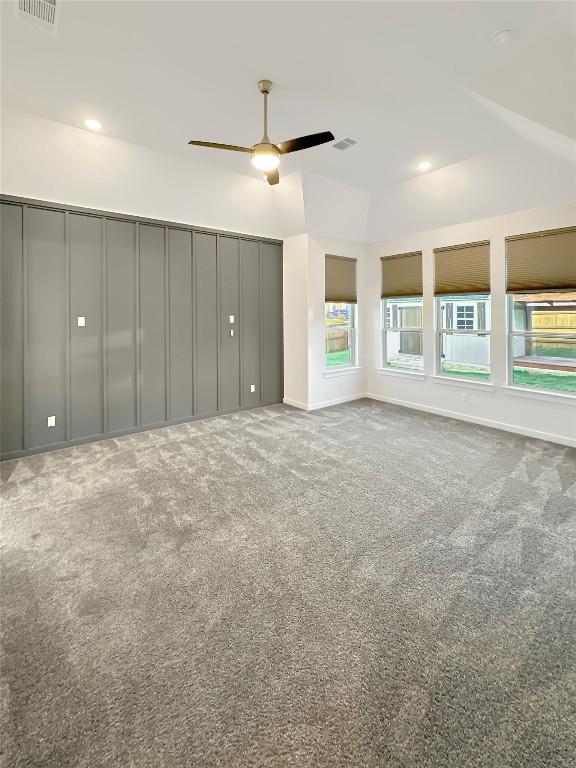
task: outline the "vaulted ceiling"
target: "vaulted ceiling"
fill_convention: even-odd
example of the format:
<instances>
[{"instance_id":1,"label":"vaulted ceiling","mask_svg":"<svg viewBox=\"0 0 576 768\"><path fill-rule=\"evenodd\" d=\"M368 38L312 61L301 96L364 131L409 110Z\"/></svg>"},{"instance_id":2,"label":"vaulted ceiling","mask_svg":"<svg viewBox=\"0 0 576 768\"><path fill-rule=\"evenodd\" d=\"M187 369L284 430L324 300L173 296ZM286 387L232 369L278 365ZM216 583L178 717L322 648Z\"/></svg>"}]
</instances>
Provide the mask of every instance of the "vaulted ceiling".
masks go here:
<instances>
[{"instance_id":1,"label":"vaulted ceiling","mask_svg":"<svg viewBox=\"0 0 576 768\"><path fill-rule=\"evenodd\" d=\"M498 111L499 107L565 137L576 137L576 44L576 5L562 2L157 2L87 2L59 2L57 29L51 33L18 19L8 3L3 3L3 103L60 122L80 127L85 116L98 117L106 135L250 175L257 175L245 156L187 146L189 137L249 145L259 140L262 129L262 103L255 82L264 76L276 82L270 101L270 134L275 141L322 130L332 130L337 138L351 137L359 143L343 153L328 145L283 159L283 173L304 169L374 192L417 176L416 163L427 158L438 169L508 147L517 140L517 133ZM502 27L512 29L512 40L505 46L494 45L493 34Z\"/></svg>"}]
</instances>

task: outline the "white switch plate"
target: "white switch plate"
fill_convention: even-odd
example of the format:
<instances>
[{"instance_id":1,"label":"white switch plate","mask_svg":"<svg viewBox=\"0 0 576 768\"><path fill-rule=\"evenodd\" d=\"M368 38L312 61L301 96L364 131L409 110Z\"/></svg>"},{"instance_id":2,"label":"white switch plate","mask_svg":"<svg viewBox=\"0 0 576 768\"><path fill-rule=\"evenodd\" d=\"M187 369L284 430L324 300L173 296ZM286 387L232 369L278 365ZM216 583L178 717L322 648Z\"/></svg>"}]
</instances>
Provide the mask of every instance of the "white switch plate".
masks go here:
<instances>
[{"instance_id":1,"label":"white switch plate","mask_svg":"<svg viewBox=\"0 0 576 768\"><path fill-rule=\"evenodd\" d=\"M48 416L47 419L47 426L50 427L55 427L56 423L56 417L54 416Z\"/></svg>"},{"instance_id":2,"label":"white switch plate","mask_svg":"<svg viewBox=\"0 0 576 768\"><path fill-rule=\"evenodd\" d=\"M86 323L86 318L83 316L78 316L77 319L77 323L78 327L85 327Z\"/></svg>"},{"instance_id":3,"label":"white switch plate","mask_svg":"<svg viewBox=\"0 0 576 768\"><path fill-rule=\"evenodd\" d=\"M234 329L231 329L230 332L230 336L233 337L234 335Z\"/></svg>"},{"instance_id":4,"label":"white switch plate","mask_svg":"<svg viewBox=\"0 0 576 768\"><path fill-rule=\"evenodd\" d=\"M230 315L229 318L229 323L232 324L235 322L235 318L234 315Z\"/></svg>"},{"instance_id":5,"label":"white switch plate","mask_svg":"<svg viewBox=\"0 0 576 768\"><path fill-rule=\"evenodd\" d=\"M250 392L253 393L256 391L256 388L254 384L251 384L250 387Z\"/></svg>"}]
</instances>

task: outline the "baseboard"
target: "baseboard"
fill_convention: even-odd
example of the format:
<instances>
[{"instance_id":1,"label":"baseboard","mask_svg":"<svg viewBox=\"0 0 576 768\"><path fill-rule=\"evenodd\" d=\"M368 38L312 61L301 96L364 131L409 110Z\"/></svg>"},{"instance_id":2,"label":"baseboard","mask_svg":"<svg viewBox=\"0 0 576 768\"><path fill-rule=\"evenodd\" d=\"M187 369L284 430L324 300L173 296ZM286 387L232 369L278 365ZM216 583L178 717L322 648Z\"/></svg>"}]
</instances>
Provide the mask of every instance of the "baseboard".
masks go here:
<instances>
[{"instance_id":1,"label":"baseboard","mask_svg":"<svg viewBox=\"0 0 576 768\"><path fill-rule=\"evenodd\" d=\"M364 397L371 399L429 413L480 425L550 442L556 443L570 447L576 447L576 439L574 439L525 427L521 427L503 422L485 418L473 416L431 406L427 406L399 399L368 393Z\"/></svg>"},{"instance_id":2,"label":"baseboard","mask_svg":"<svg viewBox=\"0 0 576 768\"><path fill-rule=\"evenodd\" d=\"M311 403L309 404L284 398L283 402L294 407L307 411L311 411L350 402L368 397L364 393L351 396L345 396L318 403Z\"/></svg>"},{"instance_id":3,"label":"baseboard","mask_svg":"<svg viewBox=\"0 0 576 768\"><path fill-rule=\"evenodd\" d=\"M309 410L307 404L299 401L293 400L288 398L284 398L283 403L291 406L301 410Z\"/></svg>"},{"instance_id":4,"label":"baseboard","mask_svg":"<svg viewBox=\"0 0 576 768\"><path fill-rule=\"evenodd\" d=\"M16 450L0 454L0 462L17 459L48 452L60 451L65 449L90 443L100 442L137 434L148 431L162 429L202 420L278 404L277 401L263 401L256 404L219 411L193 415L147 425L139 425L135 427L67 440L34 448Z\"/></svg>"}]
</instances>

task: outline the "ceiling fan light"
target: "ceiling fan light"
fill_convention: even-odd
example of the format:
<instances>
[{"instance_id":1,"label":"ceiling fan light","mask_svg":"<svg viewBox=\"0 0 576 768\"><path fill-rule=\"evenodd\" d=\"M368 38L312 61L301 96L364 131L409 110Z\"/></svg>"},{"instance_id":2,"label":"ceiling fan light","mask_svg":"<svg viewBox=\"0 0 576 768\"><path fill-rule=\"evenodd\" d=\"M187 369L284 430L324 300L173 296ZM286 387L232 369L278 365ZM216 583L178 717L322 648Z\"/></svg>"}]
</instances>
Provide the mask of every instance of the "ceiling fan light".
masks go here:
<instances>
[{"instance_id":1,"label":"ceiling fan light","mask_svg":"<svg viewBox=\"0 0 576 768\"><path fill-rule=\"evenodd\" d=\"M266 172L272 171L278 168L280 159L278 150L271 145L264 145L259 148L258 146L253 149L251 161L254 167L261 171Z\"/></svg>"}]
</instances>

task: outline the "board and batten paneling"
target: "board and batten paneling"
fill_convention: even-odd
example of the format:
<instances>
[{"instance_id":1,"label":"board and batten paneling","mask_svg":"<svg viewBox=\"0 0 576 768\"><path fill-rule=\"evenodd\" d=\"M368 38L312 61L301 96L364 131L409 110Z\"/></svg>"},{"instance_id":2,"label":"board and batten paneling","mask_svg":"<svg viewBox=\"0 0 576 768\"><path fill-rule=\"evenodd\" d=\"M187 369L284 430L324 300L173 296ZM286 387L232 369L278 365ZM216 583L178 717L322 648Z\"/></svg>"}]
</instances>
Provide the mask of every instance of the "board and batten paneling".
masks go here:
<instances>
[{"instance_id":1,"label":"board and batten paneling","mask_svg":"<svg viewBox=\"0 0 576 768\"><path fill-rule=\"evenodd\" d=\"M137 427L137 361L136 354L137 300L137 271L136 224L126 221L106 220L106 304L107 308L106 323L106 387L107 419L106 432L112 433Z\"/></svg>"},{"instance_id":2,"label":"board and batten paneling","mask_svg":"<svg viewBox=\"0 0 576 768\"><path fill-rule=\"evenodd\" d=\"M240 244L240 302L241 336L242 348L240 357L241 367L241 404L245 406L258 405L261 395L260 352L260 246L257 242L241 239Z\"/></svg>"},{"instance_id":3,"label":"board and batten paneling","mask_svg":"<svg viewBox=\"0 0 576 768\"><path fill-rule=\"evenodd\" d=\"M194 282L195 291L194 344L196 363L194 367L195 377L194 391L195 397L194 415L204 415L216 413L218 409L218 314L217 283L217 235L194 232L194 263L195 267Z\"/></svg>"},{"instance_id":4,"label":"board and batten paneling","mask_svg":"<svg viewBox=\"0 0 576 768\"><path fill-rule=\"evenodd\" d=\"M24 230L26 254L25 264L27 283L26 298L28 331L27 382L27 432L30 445L41 447L67 440L67 423L66 402L67 386L66 363L68 334L66 216L64 212L30 207L25 213ZM53 426L49 426L49 419L54 421Z\"/></svg>"},{"instance_id":5,"label":"board and batten paneling","mask_svg":"<svg viewBox=\"0 0 576 768\"><path fill-rule=\"evenodd\" d=\"M145 426L161 423L167 420L166 383L166 341L165 274L166 270L164 241L165 235L163 227L139 225L139 325L140 347L140 425Z\"/></svg>"},{"instance_id":6,"label":"board and batten paneling","mask_svg":"<svg viewBox=\"0 0 576 768\"><path fill-rule=\"evenodd\" d=\"M283 334L282 315L282 250L280 245L269 243L260 243L260 289L261 309L260 313L261 327L261 401L266 402L276 402L281 401L283 394L283 355L282 338Z\"/></svg>"},{"instance_id":7,"label":"board and batten paneling","mask_svg":"<svg viewBox=\"0 0 576 768\"><path fill-rule=\"evenodd\" d=\"M280 243L258 238L196 229L186 226L1 195L2 427L0 437L2 459L144 429L282 400L282 255Z\"/></svg>"},{"instance_id":8,"label":"board and batten paneling","mask_svg":"<svg viewBox=\"0 0 576 768\"><path fill-rule=\"evenodd\" d=\"M102 434L104 430L103 391L102 325L103 221L97 217L69 214L70 300L70 438L74 439Z\"/></svg>"},{"instance_id":9,"label":"board and batten paneling","mask_svg":"<svg viewBox=\"0 0 576 768\"><path fill-rule=\"evenodd\" d=\"M219 333L220 337L219 348L219 369L221 373L219 377L219 410L227 411L239 407L240 403L240 368L238 320L239 316L239 247L238 238L233 238L218 236L218 243L219 318Z\"/></svg>"},{"instance_id":10,"label":"board and batten paneling","mask_svg":"<svg viewBox=\"0 0 576 768\"><path fill-rule=\"evenodd\" d=\"M192 250L192 236L190 232L176 229L168 229L169 310L169 375L170 389L169 394L170 420L185 419L193 414L193 292L192 275L193 271Z\"/></svg>"},{"instance_id":11,"label":"board and batten paneling","mask_svg":"<svg viewBox=\"0 0 576 768\"><path fill-rule=\"evenodd\" d=\"M0 208L1 216L1 268L0 279L2 290L0 309L1 313L1 347L0 384L1 454L24 450L24 339L23 266L23 211L21 206L2 204Z\"/></svg>"}]
</instances>

